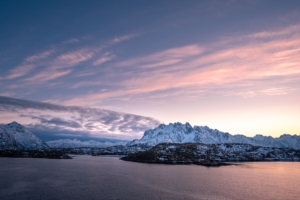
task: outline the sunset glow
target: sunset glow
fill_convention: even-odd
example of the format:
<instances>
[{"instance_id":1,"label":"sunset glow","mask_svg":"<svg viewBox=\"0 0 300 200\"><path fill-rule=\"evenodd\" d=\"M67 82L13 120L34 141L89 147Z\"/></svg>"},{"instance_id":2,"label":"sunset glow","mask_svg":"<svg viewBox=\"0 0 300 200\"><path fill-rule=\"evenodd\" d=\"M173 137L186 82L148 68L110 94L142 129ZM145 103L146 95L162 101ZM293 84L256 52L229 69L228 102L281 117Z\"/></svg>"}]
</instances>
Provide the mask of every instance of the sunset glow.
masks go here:
<instances>
[{"instance_id":1,"label":"sunset glow","mask_svg":"<svg viewBox=\"0 0 300 200\"><path fill-rule=\"evenodd\" d=\"M156 127L159 123L188 122L194 125L205 125L226 132L251 136L258 134L277 137L285 133L300 136L300 1L232 1L225 3L221 1L137 1L121 2L117 5L108 1L96 2L84 6L76 1L64 1L61 5L61 9L53 6L52 2L19 2L15 10L8 12L13 3L2 1L0 5L0 18L9 20L1 20L0 55L0 123L7 123L17 121L26 125L44 139L63 138L69 136L73 138L109 138L125 140L140 138L145 130ZM42 130L46 130L45 134L40 134Z\"/></svg>"}]
</instances>

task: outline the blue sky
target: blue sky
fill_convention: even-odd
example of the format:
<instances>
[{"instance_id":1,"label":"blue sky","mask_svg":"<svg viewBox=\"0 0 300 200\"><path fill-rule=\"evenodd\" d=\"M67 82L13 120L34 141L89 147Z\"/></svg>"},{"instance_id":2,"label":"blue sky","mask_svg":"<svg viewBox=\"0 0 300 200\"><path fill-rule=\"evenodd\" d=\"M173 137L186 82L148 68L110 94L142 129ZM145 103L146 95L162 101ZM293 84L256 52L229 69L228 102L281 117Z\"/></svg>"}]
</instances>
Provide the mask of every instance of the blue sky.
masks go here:
<instances>
[{"instance_id":1,"label":"blue sky","mask_svg":"<svg viewBox=\"0 0 300 200\"><path fill-rule=\"evenodd\" d=\"M277 137L283 133L300 134L299 118L300 108L299 104L300 70L300 1L231 1L0 1L0 124L16 121L28 126L32 131L45 140L60 138L96 139L103 138L127 140L141 137L146 129L156 127L159 123L182 122L189 122L193 125L204 125L234 134L243 134L249 136L260 134Z\"/></svg>"}]
</instances>

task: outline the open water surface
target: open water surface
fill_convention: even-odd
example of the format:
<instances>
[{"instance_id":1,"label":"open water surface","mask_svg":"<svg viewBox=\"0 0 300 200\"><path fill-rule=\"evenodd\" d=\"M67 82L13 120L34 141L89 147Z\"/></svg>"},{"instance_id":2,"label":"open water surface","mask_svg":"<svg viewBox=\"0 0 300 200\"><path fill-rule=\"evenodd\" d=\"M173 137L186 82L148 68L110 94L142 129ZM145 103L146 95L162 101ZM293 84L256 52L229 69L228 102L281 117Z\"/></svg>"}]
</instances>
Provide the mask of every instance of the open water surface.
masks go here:
<instances>
[{"instance_id":1,"label":"open water surface","mask_svg":"<svg viewBox=\"0 0 300 200\"><path fill-rule=\"evenodd\" d=\"M71 160L60 160L25 158L0 158L0 200L10 200L20 199L24 200L57 199L148 199L222 199L234 200L236 199L247 200L251 200L256 199L265 200L287 200L291 199L300 200L300 162L258 162L244 163L238 166L225 166L213 168L209 168L195 165L169 165L136 163L123 161L116 157L106 157L76 156Z\"/></svg>"}]
</instances>

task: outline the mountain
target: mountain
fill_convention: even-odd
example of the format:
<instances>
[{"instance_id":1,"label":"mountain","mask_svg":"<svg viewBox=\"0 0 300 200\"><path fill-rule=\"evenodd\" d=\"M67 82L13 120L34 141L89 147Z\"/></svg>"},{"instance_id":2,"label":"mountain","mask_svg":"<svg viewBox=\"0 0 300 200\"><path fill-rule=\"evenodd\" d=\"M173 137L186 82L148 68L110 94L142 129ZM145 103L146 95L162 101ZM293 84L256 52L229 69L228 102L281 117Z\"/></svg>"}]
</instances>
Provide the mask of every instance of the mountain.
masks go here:
<instances>
[{"instance_id":1,"label":"mountain","mask_svg":"<svg viewBox=\"0 0 300 200\"><path fill-rule=\"evenodd\" d=\"M220 144L229 143L250 144L256 146L268 147L300 149L300 136L284 134L278 138L275 138L268 136L257 135L251 138L241 135L234 135L204 126L195 126L193 127L188 123L183 124L179 123L170 123L169 125L161 124L156 128L145 131L143 137L139 140L134 140L130 142L114 142L116 143L108 142L100 142L92 140L86 141L82 141L75 139L65 139L50 141L46 143L29 131L23 126L16 122L5 125L0 125L0 150L37 150L46 149L89 148L109 148L115 146L114 150L110 150L107 152L126 152L143 151L161 143L176 143L180 144L185 143ZM107 153L105 149L98 153Z\"/></svg>"},{"instance_id":2,"label":"mountain","mask_svg":"<svg viewBox=\"0 0 300 200\"><path fill-rule=\"evenodd\" d=\"M59 149L66 148L79 148L83 147L98 148L103 148L120 145L124 145L128 142L114 142L116 143L108 142L100 142L92 140L86 141L81 141L77 139L72 139L74 140L68 139L61 139L57 140L51 141L46 142L49 147L54 148L61 148Z\"/></svg>"},{"instance_id":3,"label":"mountain","mask_svg":"<svg viewBox=\"0 0 300 200\"><path fill-rule=\"evenodd\" d=\"M230 143L234 143L251 144L257 146L271 147L284 148L289 148L300 149L300 136L284 134L278 138L274 138L270 136L257 135L253 137L248 137L241 135L232 135L228 133L220 131L216 129L211 129L206 126L196 126L192 127L189 123L181 124L183 123L170 123L169 125L161 124L156 128L145 131L143 137L139 140L134 140L128 143L128 146L140 144L145 144L150 146L154 146L161 143L194 143L213 144Z\"/></svg>"},{"instance_id":4,"label":"mountain","mask_svg":"<svg viewBox=\"0 0 300 200\"><path fill-rule=\"evenodd\" d=\"M13 122L6 125L0 125L0 150L34 150L49 149L49 146L32 133L29 131L23 126L16 122Z\"/></svg>"}]
</instances>

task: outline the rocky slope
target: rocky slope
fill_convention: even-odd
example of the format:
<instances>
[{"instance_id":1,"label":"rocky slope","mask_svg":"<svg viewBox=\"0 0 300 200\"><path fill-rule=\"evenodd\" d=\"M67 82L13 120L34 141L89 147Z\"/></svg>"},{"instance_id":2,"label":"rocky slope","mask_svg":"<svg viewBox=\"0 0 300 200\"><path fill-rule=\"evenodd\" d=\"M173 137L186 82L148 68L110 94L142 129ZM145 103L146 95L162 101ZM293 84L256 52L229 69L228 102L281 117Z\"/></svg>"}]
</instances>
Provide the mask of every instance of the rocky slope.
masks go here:
<instances>
[{"instance_id":1,"label":"rocky slope","mask_svg":"<svg viewBox=\"0 0 300 200\"><path fill-rule=\"evenodd\" d=\"M256 135L256 136L252 138L241 135L232 135L228 133L220 131L216 129L211 129L206 126L196 126L192 127L189 123L184 124L178 123L170 123L169 125L161 124L156 128L145 131L144 136L139 140L134 140L126 145L146 144L150 146L154 146L161 143L197 143L210 144L233 143L241 143L250 144L258 146L270 147L285 148L289 148L300 149L300 136L284 134L278 138L274 138L269 136Z\"/></svg>"}]
</instances>

